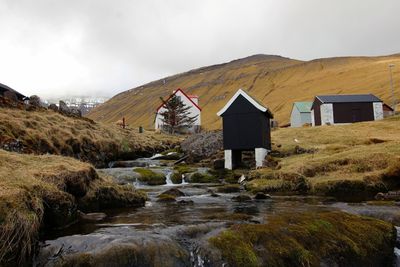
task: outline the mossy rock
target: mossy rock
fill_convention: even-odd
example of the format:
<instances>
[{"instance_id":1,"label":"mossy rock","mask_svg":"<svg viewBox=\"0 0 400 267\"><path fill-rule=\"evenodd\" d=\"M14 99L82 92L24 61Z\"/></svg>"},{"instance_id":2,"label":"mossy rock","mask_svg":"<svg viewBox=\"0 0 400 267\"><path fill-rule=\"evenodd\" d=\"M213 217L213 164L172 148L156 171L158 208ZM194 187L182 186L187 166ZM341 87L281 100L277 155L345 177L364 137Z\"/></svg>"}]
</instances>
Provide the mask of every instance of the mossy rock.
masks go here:
<instances>
[{"instance_id":1,"label":"mossy rock","mask_svg":"<svg viewBox=\"0 0 400 267\"><path fill-rule=\"evenodd\" d=\"M168 194L160 194L158 197L157 203L158 202L175 202L176 200L176 196Z\"/></svg>"},{"instance_id":2,"label":"mossy rock","mask_svg":"<svg viewBox=\"0 0 400 267\"><path fill-rule=\"evenodd\" d=\"M137 179L141 182L143 182L149 185L161 185L166 184L166 179L164 175L159 173L157 173L149 169L143 168L135 168L133 171L140 174L140 177Z\"/></svg>"},{"instance_id":3,"label":"mossy rock","mask_svg":"<svg viewBox=\"0 0 400 267\"><path fill-rule=\"evenodd\" d=\"M190 173L197 171L195 170L197 169L193 167L188 165L185 165L181 164L183 165L178 165L174 166L174 171L175 171L181 174Z\"/></svg>"},{"instance_id":4,"label":"mossy rock","mask_svg":"<svg viewBox=\"0 0 400 267\"><path fill-rule=\"evenodd\" d=\"M176 188L172 188L170 189L169 189L160 194L161 195L171 195L176 197L185 196L185 193L184 193L178 189Z\"/></svg>"},{"instance_id":5,"label":"mossy rock","mask_svg":"<svg viewBox=\"0 0 400 267\"><path fill-rule=\"evenodd\" d=\"M210 243L221 252L223 259L231 266L392 266L393 258L393 250L396 240L396 231L391 224L375 219L350 214L342 212L319 212L291 213L269 216L267 224L240 224L232 226L227 230L209 239Z\"/></svg>"},{"instance_id":6,"label":"mossy rock","mask_svg":"<svg viewBox=\"0 0 400 267\"><path fill-rule=\"evenodd\" d=\"M240 190L240 185L238 184L228 184L221 186L217 188L217 191L220 193L232 193L239 192Z\"/></svg>"},{"instance_id":7,"label":"mossy rock","mask_svg":"<svg viewBox=\"0 0 400 267\"><path fill-rule=\"evenodd\" d=\"M171 181L175 184L179 184L182 183L182 174L181 174L178 172L174 172L171 177Z\"/></svg>"},{"instance_id":8,"label":"mossy rock","mask_svg":"<svg viewBox=\"0 0 400 267\"><path fill-rule=\"evenodd\" d=\"M211 175L215 176L218 180L222 180L228 183L236 183L240 177L242 175L238 173L236 174L235 175L234 171L226 169L213 170L213 169L209 171Z\"/></svg>"},{"instance_id":9,"label":"mossy rock","mask_svg":"<svg viewBox=\"0 0 400 267\"><path fill-rule=\"evenodd\" d=\"M189 177L190 182L193 183L215 183L219 182L218 178L214 176L207 174L205 174L199 173L198 172L193 174Z\"/></svg>"}]
</instances>

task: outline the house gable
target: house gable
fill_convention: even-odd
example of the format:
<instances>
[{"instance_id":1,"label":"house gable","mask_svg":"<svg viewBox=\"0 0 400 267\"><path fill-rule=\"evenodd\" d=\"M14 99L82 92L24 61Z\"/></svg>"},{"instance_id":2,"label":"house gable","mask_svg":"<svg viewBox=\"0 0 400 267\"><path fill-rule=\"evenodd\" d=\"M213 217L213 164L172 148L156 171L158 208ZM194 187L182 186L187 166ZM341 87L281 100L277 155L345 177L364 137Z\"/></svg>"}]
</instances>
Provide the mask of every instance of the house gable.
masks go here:
<instances>
[{"instance_id":1,"label":"house gable","mask_svg":"<svg viewBox=\"0 0 400 267\"><path fill-rule=\"evenodd\" d=\"M196 97L194 96L188 96L184 91L179 88L164 101L167 102L174 96L179 92L191 102L195 108L197 108L200 112L201 110L201 109L198 104L195 103L192 98ZM164 103L163 103L156 109L157 111L157 113L164 105Z\"/></svg>"}]
</instances>

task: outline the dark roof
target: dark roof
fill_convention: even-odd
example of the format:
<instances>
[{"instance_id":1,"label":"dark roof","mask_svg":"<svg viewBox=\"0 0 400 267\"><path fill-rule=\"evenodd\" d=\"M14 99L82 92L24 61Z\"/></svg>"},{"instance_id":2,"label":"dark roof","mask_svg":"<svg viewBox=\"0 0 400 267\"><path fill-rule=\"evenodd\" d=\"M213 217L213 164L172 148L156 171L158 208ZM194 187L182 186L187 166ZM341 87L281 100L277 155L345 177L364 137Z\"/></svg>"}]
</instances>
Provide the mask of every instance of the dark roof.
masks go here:
<instances>
[{"instance_id":1,"label":"dark roof","mask_svg":"<svg viewBox=\"0 0 400 267\"><path fill-rule=\"evenodd\" d=\"M15 93L19 99L23 100L26 96L25 96L17 91L13 89L8 86L1 83L0 84L0 94L4 94L5 91L10 91Z\"/></svg>"},{"instance_id":2,"label":"dark roof","mask_svg":"<svg viewBox=\"0 0 400 267\"><path fill-rule=\"evenodd\" d=\"M383 102L379 98L372 94L355 94L353 95L323 95L315 96L323 103L342 103L367 102Z\"/></svg>"}]
</instances>

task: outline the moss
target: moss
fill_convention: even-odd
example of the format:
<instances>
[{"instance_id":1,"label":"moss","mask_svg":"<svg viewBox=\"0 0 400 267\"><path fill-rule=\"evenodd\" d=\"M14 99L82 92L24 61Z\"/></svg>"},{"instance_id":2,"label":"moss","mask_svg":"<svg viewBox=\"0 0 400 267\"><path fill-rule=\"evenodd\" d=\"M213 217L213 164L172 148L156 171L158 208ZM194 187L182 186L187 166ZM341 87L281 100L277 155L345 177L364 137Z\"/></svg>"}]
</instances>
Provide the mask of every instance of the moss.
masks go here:
<instances>
[{"instance_id":1,"label":"moss","mask_svg":"<svg viewBox=\"0 0 400 267\"><path fill-rule=\"evenodd\" d=\"M229 230L223 232L216 237L209 238L210 243L212 244L220 250L224 259L228 261L231 266L246 266L250 267L255 266L259 266L257 256L251 244L245 241L233 231Z\"/></svg>"},{"instance_id":2,"label":"moss","mask_svg":"<svg viewBox=\"0 0 400 267\"><path fill-rule=\"evenodd\" d=\"M393 257L393 249L396 239L396 231L391 224L378 220L349 214L341 212L321 212L317 213L307 212L306 213L274 215L268 218L268 224L243 224L235 225L209 240L211 244L221 251L223 258L232 266L253 266L257 265L280 266L319 266L323 265L334 266L391 266Z\"/></svg>"},{"instance_id":3,"label":"moss","mask_svg":"<svg viewBox=\"0 0 400 267\"><path fill-rule=\"evenodd\" d=\"M241 172L240 174L238 170L236 174L234 171L226 169L214 170L213 169L209 171L211 175L215 176L218 180L222 180L228 183L236 183L241 175Z\"/></svg>"},{"instance_id":4,"label":"moss","mask_svg":"<svg viewBox=\"0 0 400 267\"><path fill-rule=\"evenodd\" d=\"M188 165L180 164L182 165L178 165L174 166L174 171L175 171L181 174L191 173L196 171L196 168L192 167Z\"/></svg>"},{"instance_id":5,"label":"moss","mask_svg":"<svg viewBox=\"0 0 400 267\"><path fill-rule=\"evenodd\" d=\"M240 190L240 185L238 184L226 184L228 185L224 185L217 188L217 191L221 193L232 193L239 192Z\"/></svg>"},{"instance_id":6,"label":"moss","mask_svg":"<svg viewBox=\"0 0 400 267\"><path fill-rule=\"evenodd\" d=\"M218 178L214 176L208 174L194 173L190 178L190 182L195 183L214 183L219 182Z\"/></svg>"},{"instance_id":7,"label":"moss","mask_svg":"<svg viewBox=\"0 0 400 267\"><path fill-rule=\"evenodd\" d=\"M135 168L134 171L140 174L140 177L137 179L140 181L148 184L149 185L161 185L166 183L165 178L165 177L163 174L157 173L149 169L143 168Z\"/></svg>"},{"instance_id":8,"label":"moss","mask_svg":"<svg viewBox=\"0 0 400 267\"><path fill-rule=\"evenodd\" d=\"M179 184L182 183L182 174L181 174L178 172L174 172L171 177L171 181L175 184Z\"/></svg>"}]
</instances>

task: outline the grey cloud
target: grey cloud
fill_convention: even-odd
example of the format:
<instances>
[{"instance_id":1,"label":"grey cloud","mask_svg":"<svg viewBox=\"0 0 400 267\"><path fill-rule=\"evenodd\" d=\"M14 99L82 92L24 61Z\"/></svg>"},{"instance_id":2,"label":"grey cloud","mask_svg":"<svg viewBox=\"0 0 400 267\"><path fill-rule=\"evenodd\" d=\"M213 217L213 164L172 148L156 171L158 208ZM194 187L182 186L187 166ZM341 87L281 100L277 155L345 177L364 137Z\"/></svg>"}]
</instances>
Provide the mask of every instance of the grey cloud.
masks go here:
<instances>
[{"instance_id":1,"label":"grey cloud","mask_svg":"<svg viewBox=\"0 0 400 267\"><path fill-rule=\"evenodd\" d=\"M396 0L278 0L252 0L248 1L226 0L191 0L150 0L144 1L122 0L115 1L99 0L68 1L64 0L0 0L0 81L28 94L34 93L45 96L77 95L81 94L92 95L96 94L111 96L120 91L125 90L149 81L194 68L223 62L257 53L274 54L306 60L323 57L351 55L380 55L400 52L399 18L400 1Z\"/></svg>"}]
</instances>

